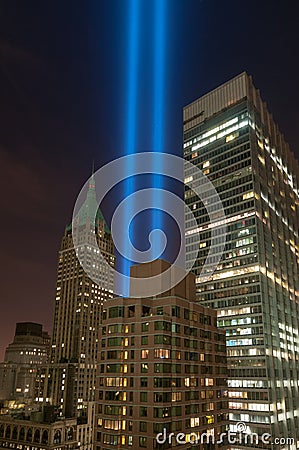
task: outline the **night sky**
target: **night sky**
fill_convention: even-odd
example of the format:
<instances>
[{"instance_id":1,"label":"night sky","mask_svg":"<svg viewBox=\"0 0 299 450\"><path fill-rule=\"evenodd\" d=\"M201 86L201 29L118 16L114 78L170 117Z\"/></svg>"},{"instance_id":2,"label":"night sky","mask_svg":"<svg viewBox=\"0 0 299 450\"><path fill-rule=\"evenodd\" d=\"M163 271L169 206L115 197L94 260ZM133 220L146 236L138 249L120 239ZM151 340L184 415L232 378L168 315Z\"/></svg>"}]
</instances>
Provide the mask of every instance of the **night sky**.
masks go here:
<instances>
[{"instance_id":1,"label":"night sky","mask_svg":"<svg viewBox=\"0 0 299 450\"><path fill-rule=\"evenodd\" d=\"M129 17L127 0L69 1L2 1L0 5L0 123L1 201L1 304L0 327L0 361L7 344L12 340L16 321L35 321L43 323L47 330L51 331L53 302L55 291L57 256L64 228L70 221L75 200L82 186L90 174L93 160L96 168L126 153L124 147L126 103L127 43ZM182 107L193 100L245 70L254 77L254 81L294 152L299 156L299 74L299 26L299 4L297 0L224 1L220 0L167 0L166 52L165 125L165 151L182 156ZM139 90L138 151L152 150L152 31L154 0L140 0L142 21L139 44L139 62L137 75Z\"/></svg>"}]
</instances>

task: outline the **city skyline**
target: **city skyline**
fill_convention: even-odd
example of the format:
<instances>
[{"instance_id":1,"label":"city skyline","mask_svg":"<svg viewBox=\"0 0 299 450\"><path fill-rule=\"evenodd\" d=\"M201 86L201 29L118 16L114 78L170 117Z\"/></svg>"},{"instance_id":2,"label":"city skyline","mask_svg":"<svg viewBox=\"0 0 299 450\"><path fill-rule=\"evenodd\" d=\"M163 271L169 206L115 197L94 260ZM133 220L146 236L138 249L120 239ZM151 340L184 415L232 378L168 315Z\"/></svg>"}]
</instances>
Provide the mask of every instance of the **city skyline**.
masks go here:
<instances>
[{"instance_id":1,"label":"city skyline","mask_svg":"<svg viewBox=\"0 0 299 450\"><path fill-rule=\"evenodd\" d=\"M297 131L299 118L298 1L253 1L244 12L237 0L134 0L102 0L98 2L44 3L31 0L25 3L0 6L0 162L2 169L2 303L0 327L0 392L1 396L0 447L22 448L104 450L117 446L125 448L171 448L174 439L181 448L247 450L256 447L295 450L299 445L299 142Z\"/></svg>"},{"instance_id":2,"label":"city skyline","mask_svg":"<svg viewBox=\"0 0 299 450\"><path fill-rule=\"evenodd\" d=\"M4 272L3 298L8 300L2 315L0 342L2 355L7 344L12 341L15 322L28 320L44 323L47 330L51 332L52 303L55 293L56 256L62 231L69 220L74 200L82 184L89 175L92 158L99 167L113 157L119 156L120 139L116 143L104 133L111 120L112 112L111 107L106 115L98 105L101 97L103 105L108 105L114 89L118 92L116 74L123 63L120 56L120 41L113 38L108 51L104 52L106 62L100 85L95 82L93 70L100 71L88 51L96 53L95 44L90 43L97 34L99 17L91 19L90 10L81 23L76 5L70 10L61 8L56 24L57 34L61 47L60 52L50 38L53 33L47 7L42 5L36 10L40 18L39 25L29 18L33 9L28 5L26 12L22 8L14 13L8 5L1 16L1 55L3 62L1 73L3 99L1 113L3 128L1 150L3 173L4 209L9 220L2 222L2 235L6 237L3 246ZM186 69L183 65L170 84L171 91L176 92L168 106L174 106L168 121L171 125L166 150L181 154L182 148L180 129L181 107L245 69L252 74L292 147L295 151L299 148L296 126L298 111L296 44L295 14L286 11L281 4L268 10L266 4L255 8L264 24L261 30L256 30L251 42L235 42L232 30L224 26L216 2L190 2L190 8L180 20L174 18L181 8L177 4L172 9L171 27L178 26L183 32L173 35L174 42L183 41L176 47L177 55L168 47L172 69L187 56ZM80 23L78 35L84 36L75 52L72 40L77 37L68 38L63 28L66 22L71 29ZM239 15L232 1L225 11L228 23ZM85 88L82 98L78 96L78 89L86 85L86 79L97 89L91 93ZM238 31L248 28L254 12L249 12ZM116 20L122 10L120 2L114 2L116 8L110 20ZM255 50L261 41L268 50L267 58ZM82 59L85 63L86 72L75 71ZM57 92L61 95L58 104L49 99ZM110 21L101 33L101 38L109 34ZM220 44L227 45L228 53L224 55L220 50ZM112 12L105 3L103 17ZM26 16L31 27L20 26ZM215 22L211 30L206 24L208 19ZM141 147L145 145L147 137L146 132L141 140ZM88 25L91 31L90 42L86 37ZM66 133L61 132L65 117L66 117ZM87 153L82 164L82 152L88 147ZM282 64L277 63L277 54L281 57ZM63 93L70 80L74 81ZM89 110L88 119L82 117ZM107 85L108 93L102 96ZM13 283L15 276L20 282ZM62 112L55 116L60 107ZM79 122L81 126L73 126Z\"/></svg>"}]
</instances>

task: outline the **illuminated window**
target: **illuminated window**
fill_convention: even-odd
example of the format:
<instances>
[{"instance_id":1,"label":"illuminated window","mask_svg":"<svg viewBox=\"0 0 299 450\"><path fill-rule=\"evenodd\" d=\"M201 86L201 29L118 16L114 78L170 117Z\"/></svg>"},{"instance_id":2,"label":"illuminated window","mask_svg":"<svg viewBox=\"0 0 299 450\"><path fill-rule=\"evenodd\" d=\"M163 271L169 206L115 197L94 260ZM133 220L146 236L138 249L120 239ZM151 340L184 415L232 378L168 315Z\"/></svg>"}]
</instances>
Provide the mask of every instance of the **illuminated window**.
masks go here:
<instances>
[{"instance_id":1,"label":"illuminated window","mask_svg":"<svg viewBox=\"0 0 299 450\"><path fill-rule=\"evenodd\" d=\"M196 387L197 385L197 379L193 377L188 377L190 378L185 378L184 383L186 387Z\"/></svg>"},{"instance_id":2,"label":"illuminated window","mask_svg":"<svg viewBox=\"0 0 299 450\"><path fill-rule=\"evenodd\" d=\"M181 401L182 399L182 393L180 392L172 392L171 397L172 395L171 400L173 402Z\"/></svg>"},{"instance_id":3,"label":"illuminated window","mask_svg":"<svg viewBox=\"0 0 299 450\"><path fill-rule=\"evenodd\" d=\"M236 138L236 136L237 138L239 134L238 132L233 134L232 134L226 137L226 142L230 142Z\"/></svg>"},{"instance_id":4,"label":"illuminated window","mask_svg":"<svg viewBox=\"0 0 299 450\"><path fill-rule=\"evenodd\" d=\"M168 349L155 349L155 358L170 358L170 350Z\"/></svg>"},{"instance_id":5,"label":"illuminated window","mask_svg":"<svg viewBox=\"0 0 299 450\"><path fill-rule=\"evenodd\" d=\"M141 327L142 331L143 332L144 332L148 331L149 327L149 323L148 322L146 323L142 323Z\"/></svg>"},{"instance_id":6,"label":"illuminated window","mask_svg":"<svg viewBox=\"0 0 299 450\"><path fill-rule=\"evenodd\" d=\"M147 349L143 350L141 352L141 358L143 359L147 359L149 355L149 350Z\"/></svg>"},{"instance_id":7,"label":"illuminated window","mask_svg":"<svg viewBox=\"0 0 299 450\"><path fill-rule=\"evenodd\" d=\"M196 427L200 425L200 418L198 417L193 417L195 418L191 418L190 421L190 426L193 427L191 428Z\"/></svg>"},{"instance_id":8,"label":"illuminated window","mask_svg":"<svg viewBox=\"0 0 299 450\"><path fill-rule=\"evenodd\" d=\"M148 371L148 364L144 363L142 363L141 366L141 373L147 373Z\"/></svg>"},{"instance_id":9,"label":"illuminated window","mask_svg":"<svg viewBox=\"0 0 299 450\"><path fill-rule=\"evenodd\" d=\"M185 183L186 184L192 181L193 181L193 176L188 176L190 177L186 177L184 181Z\"/></svg>"},{"instance_id":10,"label":"illuminated window","mask_svg":"<svg viewBox=\"0 0 299 450\"><path fill-rule=\"evenodd\" d=\"M254 194L252 190L251 192L250 192L243 194L243 197L242 195L243 200L244 200L254 197Z\"/></svg>"}]
</instances>

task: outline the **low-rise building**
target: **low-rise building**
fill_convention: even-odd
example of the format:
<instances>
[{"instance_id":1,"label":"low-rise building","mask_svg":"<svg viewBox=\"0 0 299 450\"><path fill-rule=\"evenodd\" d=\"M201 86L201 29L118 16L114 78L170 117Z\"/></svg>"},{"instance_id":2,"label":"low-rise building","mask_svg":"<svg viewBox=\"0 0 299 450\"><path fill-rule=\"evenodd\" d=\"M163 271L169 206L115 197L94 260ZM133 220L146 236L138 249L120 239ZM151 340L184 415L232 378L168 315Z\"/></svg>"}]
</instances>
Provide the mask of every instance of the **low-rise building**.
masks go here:
<instances>
[{"instance_id":1,"label":"low-rise building","mask_svg":"<svg viewBox=\"0 0 299 450\"><path fill-rule=\"evenodd\" d=\"M37 411L33 412L27 417L20 418L20 415L0 415L0 449L5 448L23 450L69 450L76 449L87 450L92 448L92 430L86 423L82 423L78 418L58 419L54 406L44 406L43 411Z\"/></svg>"}]
</instances>

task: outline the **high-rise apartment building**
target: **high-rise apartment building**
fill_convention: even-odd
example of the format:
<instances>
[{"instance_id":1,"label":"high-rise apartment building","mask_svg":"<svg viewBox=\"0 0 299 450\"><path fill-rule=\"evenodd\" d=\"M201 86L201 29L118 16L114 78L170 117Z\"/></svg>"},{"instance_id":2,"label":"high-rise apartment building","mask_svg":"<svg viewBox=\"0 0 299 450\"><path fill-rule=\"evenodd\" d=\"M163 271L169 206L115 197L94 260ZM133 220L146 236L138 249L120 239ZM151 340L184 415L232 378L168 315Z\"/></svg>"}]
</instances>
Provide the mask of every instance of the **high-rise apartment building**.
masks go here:
<instances>
[{"instance_id":1,"label":"high-rise apartment building","mask_svg":"<svg viewBox=\"0 0 299 450\"><path fill-rule=\"evenodd\" d=\"M49 355L50 337L47 332L43 331L41 324L26 322L17 323L13 342L6 347L4 362L0 364L0 400L14 400L17 402L25 402L26 404L34 402L36 397L36 377L40 367L47 363Z\"/></svg>"},{"instance_id":2,"label":"high-rise apartment building","mask_svg":"<svg viewBox=\"0 0 299 450\"><path fill-rule=\"evenodd\" d=\"M216 328L216 312L195 302L195 283L193 273L189 275L172 289L152 298L115 298L109 302L103 310L97 384L97 395L98 401L95 442L96 450L107 450L111 448L134 449L163 449L178 445L182 449L215 449L226 448L225 437L220 434L226 433L228 421L227 404L225 332ZM158 260L153 262L131 267L132 277L142 278L157 275L169 267L168 263Z\"/></svg>"},{"instance_id":3,"label":"high-rise apartment building","mask_svg":"<svg viewBox=\"0 0 299 450\"><path fill-rule=\"evenodd\" d=\"M89 407L95 401L95 382L98 346L98 338L101 310L105 301L113 297L113 278L105 267L99 269L102 277L101 283L97 284L87 276L80 264L73 245L71 224L65 230L59 254L56 292L50 362L48 370L48 381L47 392L44 399L57 406L64 417L74 417L78 415L86 415ZM100 251L110 265L114 266L114 251L112 238L109 230L99 210L97 212L95 225L91 223L97 206L94 178L92 175L86 199L77 216L80 235L84 237L78 247L80 258L87 266L97 265L97 256ZM96 233L97 247L93 245L94 232Z\"/></svg>"},{"instance_id":4,"label":"high-rise apartment building","mask_svg":"<svg viewBox=\"0 0 299 450\"><path fill-rule=\"evenodd\" d=\"M196 263L194 267L197 283L197 301L204 305L217 309L218 322L226 331L229 372L228 378L230 418L232 426L240 421L245 423L247 433L270 433L272 438L293 437L296 441L291 447L276 444L270 448L299 448L299 335L299 166L251 79L245 72L184 108L184 157L201 169L215 187L222 201L226 217L226 245L218 267L209 280L200 283L199 275L211 244L211 231L223 224L214 221L211 225L206 209L207 203L213 201L207 197L203 202L186 186L185 200L198 220L196 228L190 225L189 212L186 216L187 261L193 250L192 237L199 233L200 241ZM231 449L240 449L244 446L236 444Z\"/></svg>"}]
</instances>

